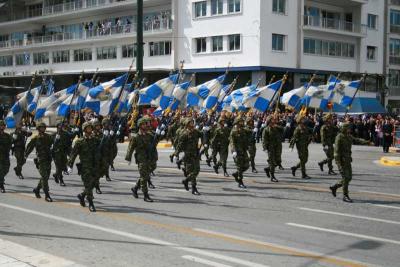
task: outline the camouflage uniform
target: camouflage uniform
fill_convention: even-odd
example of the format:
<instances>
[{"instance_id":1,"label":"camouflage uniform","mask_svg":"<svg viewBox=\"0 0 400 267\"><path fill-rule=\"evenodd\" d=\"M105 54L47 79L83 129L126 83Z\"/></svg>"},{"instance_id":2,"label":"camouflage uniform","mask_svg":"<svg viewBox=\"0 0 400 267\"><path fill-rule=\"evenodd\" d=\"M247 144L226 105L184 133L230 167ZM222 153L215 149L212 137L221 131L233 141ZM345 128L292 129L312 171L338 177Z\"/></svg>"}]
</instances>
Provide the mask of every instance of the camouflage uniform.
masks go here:
<instances>
[{"instance_id":1,"label":"camouflage uniform","mask_svg":"<svg viewBox=\"0 0 400 267\"><path fill-rule=\"evenodd\" d=\"M249 145L251 141L249 138L249 132L245 129L243 125L244 121L240 118L236 118L234 122L235 126L231 132L230 137L231 151L232 151L235 164L238 171L232 174L234 177L236 182L238 183L239 187L245 188L243 181L243 173L250 167L248 153Z\"/></svg>"},{"instance_id":2,"label":"camouflage uniform","mask_svg":"<svg viewBox=\"0 0 400 267\"><path fill-rule=\"evenodd\" d=\"M320 133L321 137L321 142L323 146L323 149L327 157L325 160L319 162L318 164L320 167L321 171L323 171L323 166L324 164L328 164L329 172L329 174L335 174L333 171L333 167L332 163L334 158L334 145L335 139L337 132L337 127L335 126L330 122L325 124L321 127ZM330 117L326 117L324 121L330 120Z\"/></svg>"},{"instance_id":3,"label":"camouflage uniform","mask_svg":"<svg viewBox=\"0 0 400 267\"><path fill-rule=\"evenodd\" d=\"M249 142L249 146L248 150L249 154L249 158L252 170L253 173L257 173L257 171L255 167L256 146L258 128L254 128L254 122L253 118L248 118L247 122L247 126L246 129L248 133L249 137L248 136Z\"/></svg>"},{"instance_id":4,"label":"camouflage uniform","mask_svg":"<svg viewBox=\"0 0 400 267\"><path fill-rule=\"evenodd\" d=\"M217 174L218 172L218 168L222 166L224 173L225 176L229 176L227 172L227 160L229 148L229 138L231 129L229 127L225 126L225 119L221 118L219 121L220 125L217 127L211 140L211 143L212 153L211 157L214 163L214 169ZM218 153L219 155L219 160L217 163L217 159L216 157Z\"/></svg>"},{"instance_id":5,"label":"camouflage uniform","mask_svg":"<svg viewBox=\"0 0 400 267\"><path fill-rule=\"evenodd\" d=\"M53 143L52 156L55 164L56 170L55 174L53 174L54 180L55 178L56 183L60 183L61 186L65 186L63 179L63 173L66 169L68 160L67 156L70 149L70 138L71 140L70 134L63 129L63 125L59 123L57 131L53 138Z\"/></svg>"},{"instance_id":6,"label":"camouflage uniform","mask_svg":"<svg viewBox=\"0 0 400 267\"><path fill-rule=\"evenodd\" d=\"M21 179L23 179L22 170L23 165L26 163L24 155L25 153L25 148L26 140L31 134L26 131L22 130L20 126L18 126L14 132L12 136L13 138L13 153L16 159L17 165L14 169L16 175Z\"/></svg>"},{"instance_id":7,"label":"camouflage uniform","mask_svg":"<svg viewBox=\"0 0 400 267\"><path fill-rule=\"evenodd\" d=\"M279 166L282 150L282 144L281 139L282 141L284 129L280 126L274 123L265 128L263 132L263 149L268 152L268 167L264 169L268 177L271 177L271 181L275 182L279 181L274 176L276 166Z\"/></svg>"},{"instance_id":8,"label":"camouflage uniform","mask_svg":"<svg viewBox=\"0 0 400 267\"><path fill-rule=\"evenodd\" d=\"M1 130L0 133L0 192L5 193L4 185L5 177L9 171L10 165L10 161L9 154L11 150L12 143L12 139L10 135L9 134L4 132L4 130ZM0 120L0 127L4 128L5 130L5 126L6 126L4 121Z\"/></svg>"},{"instance_id":9,"label":"camouflage uniform","mask_svg":"<svg viewBox=\"0 0 400 267\"><path fill-rule=\"evenodd\" d=\"M293 176L295 176L295 173L298 168L301 168L302 176L303 179L307 179L311 178L306 174L306 164L308 160L308 147L310 143L312 138L312 134L305 124L303 120L296 128L294 132L293 136L290 142L290 148L293 148L295 144L296 146L300 162L295 166L291 167Z\"/></svg>"}]
</instances>

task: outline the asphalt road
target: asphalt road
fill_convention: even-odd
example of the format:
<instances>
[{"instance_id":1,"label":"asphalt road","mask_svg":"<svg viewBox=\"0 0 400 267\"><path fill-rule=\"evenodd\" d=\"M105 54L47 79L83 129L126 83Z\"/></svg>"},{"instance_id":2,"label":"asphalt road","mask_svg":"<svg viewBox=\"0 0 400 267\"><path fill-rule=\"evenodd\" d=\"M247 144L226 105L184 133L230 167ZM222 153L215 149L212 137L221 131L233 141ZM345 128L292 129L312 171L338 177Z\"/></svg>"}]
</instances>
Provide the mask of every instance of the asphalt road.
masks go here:
<instances>
[{"instance_id":1,"label":"asphalt road","mask_svg":"<svg viewBox=\"0 0 400 267\"><path fill-rule=\"evenodd\" d=\"M259 174L245 173L245 183L249 186L245 190L238 188L232 177L226 178L213 172L203 160L198 185L201 196L194 196L189 192L184 191L181 182L183 175L169 160L170 149L159 149L159 166L153 179L156 189L149 191L155 202L148 203L132 197L130 190L138 176L137 167L123 162L127 144L120 145L116 165L117 171L111 172L112 182L102 181L103 195L95 195L95 202L98 212L94 214L79 206L76 196L81 190L82 184L74 168L74 174L65 177L66 187L60 187L51 178L50 185L53 203L34 198L32 188L37 184L39 175L31 156L24 168L25 181L17 179L12 169L16 165L13 158L11 165L11 171L6 178L7 194L0 194L0 266L33 266L212 266L216 267L243 266L400 266L400 173L399 168L381 166L376 161L383 155L380 148L353 146L353 180L350 186L350 194L355 201L351 204L343 202L341 191L336 199L329 192L328 186L340 178L320 172L317 162L324 156L321 145L315 144L310 145L310 158L306 168L312 179L306 181L291 175L289 167L297 162L297 152L289 150L286 142L283 153L283 165L286 169L277 173L280 183L272 184L262 171L266 163L266 155L259 147L256 161ZM233 173L233 163L230 158L228 171Z\"/></svg>"}]
</instances>

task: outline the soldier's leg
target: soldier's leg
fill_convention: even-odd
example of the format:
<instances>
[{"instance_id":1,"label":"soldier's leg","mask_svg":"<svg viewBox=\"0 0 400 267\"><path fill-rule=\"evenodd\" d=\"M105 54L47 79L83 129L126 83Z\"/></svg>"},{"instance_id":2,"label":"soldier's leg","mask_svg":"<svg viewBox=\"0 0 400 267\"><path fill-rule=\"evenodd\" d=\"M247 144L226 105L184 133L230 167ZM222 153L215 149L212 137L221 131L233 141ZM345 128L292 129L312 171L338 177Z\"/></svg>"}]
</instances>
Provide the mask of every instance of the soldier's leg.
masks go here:
<instances>
[{"instance_id":1,"label":"soldier's leg","mask_svg":"<svg viewBox=\"0 0 400 267\"><path fill-rule=\"evenodd\" d=\"M37 189L42 188L45 194L45 200L49 202L52 202L52 200L49 194L49 187L48 182L51 172L51 161L42 161L40 162L39 163L39 171L41 178L40 180Z\"/></svg>"},{"instance_id":2,"label":"soldier's leg","mask_svg":"<svg viewBox=\"0 0 400 267\"><path fill-rule=\"evenodd\" d=\"M220 151L219 156L220 154L220 163L223 169L224 173L225 176L229 176L228 172L227 171L227 165L228 151L228 147L224 148L223 147Z\"/></svg>"},{"instance_id":3,"label":"soldier's leg","mask_svg":"<svg viewBox=\"0 0 400 267\"><path fill-rule=\"evenodd\" d=\"M147 185L150 178L151 169L150 168L149 164L145 164L141 163L139 165L138 163L138 168L140 177L139 181L141 189L144 194L148 193L148 189Z\"/></svg>"},{"instance_id":4,"label":"soldier's leg","mask_svg":"<svg viewBox=\"0 0 400 267\"><path fill-rule=\"evenodd\" d=\"M300 165L302 174L302 178L307 178L305 179L309 178L307 174L306 173L306 164L308 160L308 149L307 149L303 151L302 151L300 159Z\"/></svg>"},{"instance_id":5,"label":"soldier's leg","mask_svg":"<svg viewBox=\"0 0 400 267\"><path fill-rule=\"evenodd\" d=\"M97 211L96 210L93 201L94 197L93 196L93 190L96 179L93 172L95 171L93 170L83 170L82 175L82 181L84 186L84 190L82 194L80 194L83 198L84 200L85 196L89 203L89 210L93 212Z\"/></svg>"},{"instance_id":6,"label":"soldier's leg","mask_svg":"<svg viewBox=\"0 0 400 267\"><path fill-rule=\"evenodd\" d=\"M243 181L243 173L248 170L250 166L249 161L250 161L248 157L246 156L242 156L237 158L238 160L238 166L239 164L238 173L238 182L240 187L245 187Z\"/></svg>"},{"instance_id":7,"label":"soldier's leg","mask_svg":"<svg viewBox=\"0 0 400 267\"><path fill-rule=\"evenodd\" d=\"M349 189L348 191L349 184L352 179L352 168L351 163L346 163L343 167L342 173L343 173L342 181L343 189L343 194L344 196L348 196L349 194Z\"/></svg>"},{"instance_id":8,"label":"soldier's leg","mask_svg":"<svg viewBox=\"0 0 400 267\"><path fill-rule=\"evenodd\" d=\"M328 162L327 162L329 170L329 174L336 174L333 171L333 165L334 153L334 149L331 145L328 149L327 154L328 158Z\"/></svg>"},{"instance_id":9,"label":"soldier's leg","mask_svg":"<svg viewBox=\"0 0 400 267\"><path fill-rule=\"evenodd\" d=\"M5 177L9 171L10 165L10 161L8 160L2 160L4 161L0 162L0 190L3 194L5 191L4 187Z\"/></svg>"},{"instance_id":10,"label":"soldier's leg","mask_svg":"<svg viewBox=\"0 0 400 267\"><path fill-rule=\"evenodd\" d=\"M23 150L19 149L18 149L14 151L14 155L16 159L17 165L14 169L17 176L22 176L22 168L25 163L24 152Z\"/></svg>"},{"instance_id":11,"label":"soldier's leg","mask_svg":"<svg viewBox=\"0 0 400 267\"><path fill-rule=\"evenodd\" d=\"M250 161L252 170L252 172L257 172L257 171L255 167L255 162L256 150L255 143L254 146L253 144L249 150Z\"/></svg>"}]
</instances>

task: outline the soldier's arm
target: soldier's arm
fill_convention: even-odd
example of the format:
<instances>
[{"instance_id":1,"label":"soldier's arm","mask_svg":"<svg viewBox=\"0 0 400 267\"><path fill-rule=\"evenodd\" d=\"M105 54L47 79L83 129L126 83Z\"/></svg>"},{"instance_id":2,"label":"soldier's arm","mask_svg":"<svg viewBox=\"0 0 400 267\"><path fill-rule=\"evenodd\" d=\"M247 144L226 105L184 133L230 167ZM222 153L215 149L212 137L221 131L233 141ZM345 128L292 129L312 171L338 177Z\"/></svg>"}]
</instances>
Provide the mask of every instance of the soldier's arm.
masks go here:
<instances>
[{"instance_id":1,"label":"soldier's arm","mask_svg":"<svg viewBox=\"0 0 400 267\"><path fill-rule=\"evenodd\" d=\"M292 140L291 138L289 148L292 148L293 149L296 142L297 142L297 137L298 139L299 132L298 128L296 128L293 135Z\"/></svg>"},{"instance_id":2,"label":"soldier's arm","mask_svg":"<svg viewBox=\"0 0 400 267\"><path fill-rule=\"evenodd\" d=\"M358 138L353 137L353 143L359 145L370 145L370 141L364 140L366 139Z\"/></svg>"},{"instance_id":3,"label":"soldier's arm","mask_svg":"<svg viewBox=\"0 0 400 267\"><path fill-rule=\"evenodd\" d=\"M326 127L324 126L322 126L320 131L321 141L321 142L324 147L326 144Z\"/></svg>"},{"instance_id":4,"label":"soldier's arm","mask_svg":"<svg viewBox=\"0 0 400 267\"><path fill-rule=\"evenodd\" d=\"M137 141L136 139L136 135L133 135L130 141L127 152L125 159L127 161L131 162L132 158L132 155L134 151L136 148Z\"/></svg>"},{"instance_id":5,"label":"soldier's arm","mask_svg":"<svg viewBox=\"0 0 400 267\"><path fill-rule=\"evenodd\" d=\"M76 158L79 153L81 145L81 141L79 139L75 144L72 150L68 164L68 166L72 167L74 163Z\"/></svg>"},{"instance_id":6,"label":"soldier's arm","mask_svg":"<svg viewBox=\"0 0 400 267\"><path fill-rule=\"evenodd\" d=\"M36 141L37 137L36 136L32 138L28 144L25 151L25 158L27 158L31 152L32 152L36 145Z\"/></svg>"},{"instance_id":7,"label":"soldier's arm","mask_svg":"<svg viewBox=\"0 0 400 267\"><path fill-rule=\"evenodd\" d=\"M263 133L263 150L267 150L268 149L269 141L270 143L269 137L269 133L267 129L269 128L266 128L268 127L264 128Z\"/></svg>"},{"instance_id":8,"label":"soldier's arm","mask_svg":"<svg viewBox=\"0 0 400 267\"><path fill-rule=\"evenodd\" d=\"M234 152L236 152L236 140L233 130L230 135L230 140L231 150L232 154Z\"/></svg>"}]
</instances>

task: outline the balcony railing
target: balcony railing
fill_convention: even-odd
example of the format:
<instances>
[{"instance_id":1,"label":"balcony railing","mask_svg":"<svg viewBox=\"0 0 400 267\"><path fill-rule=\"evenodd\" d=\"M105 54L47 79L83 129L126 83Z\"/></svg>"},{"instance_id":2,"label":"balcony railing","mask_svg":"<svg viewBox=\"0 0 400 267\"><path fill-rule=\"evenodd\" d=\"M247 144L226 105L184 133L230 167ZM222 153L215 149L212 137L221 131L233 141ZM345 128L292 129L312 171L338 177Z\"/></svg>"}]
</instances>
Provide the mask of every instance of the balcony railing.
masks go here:
<instances>
[{"instance_id":1,"label":"balcony railing","mask_svg":"<svg viewBox=\"0 0 400 267\"><path fill-rule=\"evenodd\" d=\"M400 25L396 25L392 24L390 26L390 33L400 34Z\"/></svg>"},{"instance_id":2,"label":"balcony railing","mask_svg":"<svg viewBox=\"0 0 400 267\"><path fill-rule=\"evenodd\" d=\"M355 23L342 20L325 18L317 16L309 16L305 15L304 18L304 26L323 29L340 31L344 32L360 34L366 34L367 26L365 25L357 24Z\"/></svg>"},{"instance_id":3,"label":"balcony railing","mask_svg":"<svg viewBox=\"0 0 400 267\"><path fill-rule=\"evenodd\" d=\"M390 4L393 5L400 5L400 0L390 0Z\"/></svg>"},{"instance_id":4,"label":"balcony railing","mask_svg":"<svg viewBox=\"0 0 400 267\"><path fill-rule=\"evenodd\" d=\"M11 48L26 47L38 45L65 42L79 40L92 40L98 38L103 38L109 36L120 36L132 34L136 32L136 24L128 24L130 25L107 27L90 30L84 30L81 32L70 32L58 33L49 35L32 37L28 37L23 40L13 40L0 42L0 48ZM147 33L158 32L163 31L167 31L171 29L171 23L170 19L167 19L159 21L153 21L145 22L144 27L144 32Z\"/></svg>"}]
</instances>

